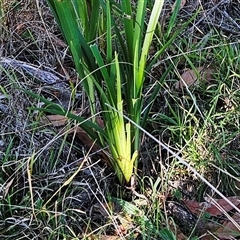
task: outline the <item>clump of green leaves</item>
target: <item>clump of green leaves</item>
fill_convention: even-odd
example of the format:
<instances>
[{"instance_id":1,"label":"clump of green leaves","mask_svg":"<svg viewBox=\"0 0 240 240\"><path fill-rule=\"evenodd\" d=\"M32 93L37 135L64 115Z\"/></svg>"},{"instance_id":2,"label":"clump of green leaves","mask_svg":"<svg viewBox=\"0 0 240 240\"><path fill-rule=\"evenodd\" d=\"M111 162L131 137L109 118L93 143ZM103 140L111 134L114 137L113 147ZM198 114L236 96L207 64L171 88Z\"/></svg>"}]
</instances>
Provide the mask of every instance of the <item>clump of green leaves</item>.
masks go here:
<instances>
[{"instance_id":1,"label":"clump of green leaves","mask_svg":"<svg viewBox=\"0 0 240 240\"><path fill-rule=\"evenodd\" d=\"M111 155L109 160L117 175L121 183L129 181L133 172L134 166L136 166L139 153L139 145L141 138L140 131L137 126L144 126L151 104L149 104L149 108L145 110L142 117L143 97L143 87L146 76L146 71L154 61L149 64L147 62L148 53L164 2L163 0L155 1L151 7L151 11L147 17L148 7L148 1L139 0L134 6L131 0L124 0L119 3L109 0L104 1L100 0L83 1L77 0L47 0L68 44L72 54L76 68L89 99L91 112L92 116L99 114L96 109L96 99L100 102L101 110L101 114L104 124L104 129L97 124L95 117L88 121L72 114L53 104L46 110L73 118L81 123L81 127L101 146L108 146ZM156 58L172 41L168 41L156 55ZM154 92L151 101L153 102L161 86L158 86ZM175 17L171 20L174 21Z\"/></svg>"}]
</instances>

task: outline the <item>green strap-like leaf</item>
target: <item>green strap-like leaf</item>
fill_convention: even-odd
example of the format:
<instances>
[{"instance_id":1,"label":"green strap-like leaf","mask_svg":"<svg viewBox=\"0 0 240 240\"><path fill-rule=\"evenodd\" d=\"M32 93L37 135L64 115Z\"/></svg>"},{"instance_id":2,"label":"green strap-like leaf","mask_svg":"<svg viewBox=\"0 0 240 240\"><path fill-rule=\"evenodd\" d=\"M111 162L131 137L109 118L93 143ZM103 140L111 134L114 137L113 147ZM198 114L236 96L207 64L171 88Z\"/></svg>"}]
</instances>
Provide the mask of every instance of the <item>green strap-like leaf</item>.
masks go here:
<instances>
[{"instance_id":1,"label":"green strap-like leaf","mask_svg":"<svg viewBox=\"0 0 240 240\"><path fill-rule=\"evenodd\" d=\"M22 89L22 91L35 98L38 99L46 104L48 106L45 108L34 108L32 109L37 110L54 114L65 116L69 118L70 119L76 120L81 126L81 127L92 139L97 140L97 143L101 145L102 145L102 143L99 138L97 132L99 132L102 136L106 138L106 136L104 130L98 125L87 119L76 115L71 113L71 112L64 110L61 106L50 101L44 98L39 95L32 92L28 90Z\"/></svg>"}]
</instances>

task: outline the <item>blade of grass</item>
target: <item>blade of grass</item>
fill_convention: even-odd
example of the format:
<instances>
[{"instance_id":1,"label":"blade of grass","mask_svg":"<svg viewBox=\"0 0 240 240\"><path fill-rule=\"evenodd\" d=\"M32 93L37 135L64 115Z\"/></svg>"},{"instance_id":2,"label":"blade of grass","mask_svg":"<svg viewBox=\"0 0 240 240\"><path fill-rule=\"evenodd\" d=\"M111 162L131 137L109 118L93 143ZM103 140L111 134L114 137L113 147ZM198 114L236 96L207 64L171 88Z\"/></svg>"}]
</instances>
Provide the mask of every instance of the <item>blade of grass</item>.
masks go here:
<instances>
[{"instance_id":1,"label":"blade of grass","mask_svg":"<svg viewBox=\"0 0 240 240\"><path fill-rule=\"evenodd\" d=\"M175 2L175 6L169 22L168 25L166 32L164 35L167 37L165 38L168 38L174 27L176 23L176 19L179 11L180 10L181 2L183 1L179 0L176 0Z\"/></svg>"}]
</instances>

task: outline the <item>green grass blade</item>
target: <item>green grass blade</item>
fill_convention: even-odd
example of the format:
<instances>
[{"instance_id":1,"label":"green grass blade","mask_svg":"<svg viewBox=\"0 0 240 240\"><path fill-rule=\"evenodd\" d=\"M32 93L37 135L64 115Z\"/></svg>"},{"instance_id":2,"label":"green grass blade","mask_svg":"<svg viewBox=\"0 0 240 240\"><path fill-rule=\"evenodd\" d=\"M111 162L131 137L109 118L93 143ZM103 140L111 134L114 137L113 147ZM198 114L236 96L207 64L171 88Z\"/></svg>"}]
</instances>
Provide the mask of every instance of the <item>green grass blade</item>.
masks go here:
<instances>
[{"instance_id":1,"label":"green grass blade","mask_svg":"<svg viewBox=\"0 0 240 240\"><path fill-rule=\"evenodd\" d=\"M152 40L156 26L157 25L164 2L164 0L158 0L160 1L155 1L151 14L146 32L142 49L142 51L139 66L139 71L138 80L136 83L137 92L139 92L141 89L143 85L145 67L146 65L146 61L150 45L151 45Z\"/></svg>"},{"instance_id":2,"label":"green grass blade","mask_svg":"<svg viewBox=\"0 0 240 240\"><path fill-rule=\"evenodd\" d=\"M33 98L38 99L41 101L46 104L46 108L34 108L34 110L37 110L63 116L65 116L71 119L75 120L80 124L83 129L92 139L96 139L98 143L102 145L102 142L99 140L98 135L96 132L99 132L101 135L106 137L105 133L101 127L91 121L84 118L71 113L68 111L64 110L61 106L50 101L39 95L32 92L28 90L22 89L22 91L26 93L30 96L35 97Z\"/></svg>"},{"instance_id":3,"label":"green grass blade","mask_svg":"<svg viewBox=\"0 0 240 240\"><path fill-rule=\"evenodd\" d=\"M161 48L155 55L153 59L148 65L147 67L146 65L146 71L148 72L150 71L152 67L156 62L159 58L159 56L163 54L164 52L172 43L179 35L189 24L191 22L195 19L198 13L199 12L195 12L197 13L192 17L185 23L176 31L174 33L170 39L165 43L163 43Z\"/></svg>"},{"instance_id":4,"label":"green grass blade","mask_svg":"<svg viewBox=\"0 0 240 240\"><path fill-rule=\"evenodd\" d=\"M154 90L152 94L151 95L150 99L148 100L149 104L144 110L142 119L141 120L141 124L139 124L143 127L145 127L147 120L148 116L149 118L149 113L151 110L153 104L165 80L169 74L172 69L174 68L174 64L171 63L165 71L164 73L161 77L158 84L156 84L155 88L154 86Z\"/></svg>"},{"instance_id":5,"label":"green grass blade","mask_svg":"<svg viewBox=\"0 0 240 240\"><path fill-rule=\"evenodd\" d=\"M168 38L170 34L176 23L176 19L179 11L180 10L181 2L183 1L179 0L176 0L175 3L175 5L172 15L168 24L168 27L165 35L166 37L167 38Z\"/></svg>"},{"instance_id":6,"label":"green grass blade","mask_svg":"<svg viewBox=\"0 0 240 240\"><path fill-rule=\"evenodd\" d=\"M112 60L112 53L113 55L112 50L112 22L111 17L112 19L111 12L110 1L108 0L107 3L107 57L106 55L107 59L107 63L110 63Z\"/></svg>"}]
</instances>

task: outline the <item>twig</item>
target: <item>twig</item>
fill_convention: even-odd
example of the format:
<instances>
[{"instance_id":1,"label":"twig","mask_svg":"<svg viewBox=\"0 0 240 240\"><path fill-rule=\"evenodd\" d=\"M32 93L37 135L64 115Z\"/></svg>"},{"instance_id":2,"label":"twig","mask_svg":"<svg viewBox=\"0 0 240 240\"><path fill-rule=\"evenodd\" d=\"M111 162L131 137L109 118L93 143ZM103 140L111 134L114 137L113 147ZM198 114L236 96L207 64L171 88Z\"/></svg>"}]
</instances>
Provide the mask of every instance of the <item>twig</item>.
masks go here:
<instances>
[{"instance_id":1,"label":"twig","mask_svg":"<svg viewBox=\"0 0 240 240\"><path fill-rule=\"evenodd\" d=\"M189 29L190 33L194 28L194 27L204 20L206 19L207 15L208 13L208 15L215 11L217 9L218 9L219 6L225 3L229 2L229 0L221 0L220 2L210 9L207 13L203 15L204 16L200 18L197 23L193 24L195 25L193 26Z\"/></svg>"},{"instance_id":2,"label":"twig","mask_svg":"<svg viewBox=\"0 0 240 240\"><path fill-rule=\"evenodd\" d=\"M222 12L225 17L229 19L229 21L233 23L239 30L240 28L240 27L234 19L233 20L231 16L229 16L229 15L226 11L222 11L218 9L218 11Z\"/></svg>"}]
</instances>

